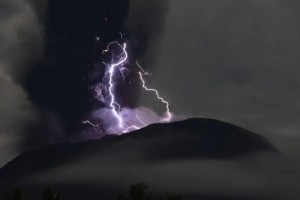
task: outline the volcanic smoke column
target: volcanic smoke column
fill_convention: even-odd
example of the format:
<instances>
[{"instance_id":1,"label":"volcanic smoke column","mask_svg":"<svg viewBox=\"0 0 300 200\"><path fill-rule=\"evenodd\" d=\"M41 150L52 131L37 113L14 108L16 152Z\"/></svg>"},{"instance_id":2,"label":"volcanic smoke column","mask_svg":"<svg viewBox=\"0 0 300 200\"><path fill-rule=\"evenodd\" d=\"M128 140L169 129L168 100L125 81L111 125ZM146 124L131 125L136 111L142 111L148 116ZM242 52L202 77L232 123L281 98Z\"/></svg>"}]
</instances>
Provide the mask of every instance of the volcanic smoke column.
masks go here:
<instances>
[{"instance_id":1,"label":"volcanic smoke column","mask_svg":"<svg viewBox=\"0 0 300 200\"><path fill-rule=\"evenodd\" d=\"M165 99L160 96L158 91L152 88L148 88L144 79L144 76L149 75L149 73L144 71L142 67L136 62L138 69L138 76L141 82L143 89L147 92L153 92L161 103L165 104L166 112L165 117L157 119L153 122L153 115L158 116L155 112L151 111L151 114L145 112L138 108L134 109L124 108L117 102L116 94L117 96L117 85L123 81L117 73L121 73L123 78L125 77L123 73L125 68L128 72L132 71L124 66L128 60L127 44L125 42L122 46L119 42L115 41L108 44L107 49L103 50L101 54L111 53L112 57L112 62L109 64L104 63L106 66L105 75L102 81L101 85L104 87L99 91L95 91L96 95L97 94L101 93L101 96L106 96L103 100L106 105L107 105L110 110L102 111L106 113L98 116L99 120L106 122L109 126L103 125L105 133L116 134L125 133L136 130L140 129L152 123L164 122L168 122L172 119L172 115L169 108L169 103ZM98 127L99 124L95 124L87 120L81 122L87 124L89 124L93 127ZM122 52L116 54L114 53L119 51L114 47L120 48Z\"/></svg>"}]
</instances>

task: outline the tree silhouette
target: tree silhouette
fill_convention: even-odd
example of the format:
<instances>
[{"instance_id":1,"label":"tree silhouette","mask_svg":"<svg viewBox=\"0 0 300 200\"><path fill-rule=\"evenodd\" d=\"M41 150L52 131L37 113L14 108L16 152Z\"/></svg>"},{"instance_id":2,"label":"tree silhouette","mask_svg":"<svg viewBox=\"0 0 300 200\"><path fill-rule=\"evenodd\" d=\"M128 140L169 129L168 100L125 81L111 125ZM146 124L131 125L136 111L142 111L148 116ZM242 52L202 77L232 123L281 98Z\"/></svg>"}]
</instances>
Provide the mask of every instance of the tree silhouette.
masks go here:
<instances>
[{"instance_id":1,"label":"tree silhouette","mask_svg":"<svg viewBox=\"0 0 300 200\"><path fill-rule=\"evenodd\" d=\"M6 200L24 200L26 198L26 194L25 190L20 188L17 188L15 189L11 192L6 194L5 197Z\"/></svg>"},{"instance_id":2,"label":"tree silhouette","mask_svg":"<svg viewBox=\"0 0 300 200\"><path fill-rule=\"evenodd\" d=\"M63 199L60 194L58 194L55 190L49 188L47 189L46 189L43 191L43 195L41 196L43 196L43 200L63 200Z\"/></svg>"},{"instance_id":3,"label":"tree silhouette","mask_svg":"<svg viewBox=\"0 0 300 200\"><path fill-rule=\"evenodd\" d=\"M145 183L141 182L139 183L130 185L129 188L129 192L128 196L122 193L117 197L117 200L154 200L154 198L153 193L148 191L148 187ZM180 195L174 194L167 194L165 198L162 199L165 200L182 200L182 198Z\"/></svg>"},{"instance_id":4,"label":"tree silhouette","mask_svg":"<svg viewBox=\"0 0 300 200\"><path fill-rule=\"evenodd\" d=\"M167 194L166 200L182 200L182 197L180 195L174 194Z\"/></svg>"},{"instance_id":5,"label":"tree silhouette","mask_svg":"<svg viewBox=\"0 0 300 200\"><path fill-rule=\"evenodd\" d=\"M148 186L146 184L141 182L141 183L134 184L130 185L129 190L129 197L128 197L124 194L120 194L117 199L118 200L153 200L153 194L150 192L146 190L148 190Z\"/></svg>"}]
</instances>

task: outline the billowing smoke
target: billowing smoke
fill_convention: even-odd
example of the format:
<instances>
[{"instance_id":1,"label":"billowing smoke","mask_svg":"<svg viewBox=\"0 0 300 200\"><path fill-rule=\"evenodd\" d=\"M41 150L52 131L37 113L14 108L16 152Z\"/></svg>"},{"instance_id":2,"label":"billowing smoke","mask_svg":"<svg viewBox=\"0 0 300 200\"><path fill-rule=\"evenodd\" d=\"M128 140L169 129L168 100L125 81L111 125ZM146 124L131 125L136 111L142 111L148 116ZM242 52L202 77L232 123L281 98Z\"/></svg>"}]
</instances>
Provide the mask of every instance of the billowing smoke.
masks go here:
<instances>
[{"instance_id":1,"label":"billowing smoke","mask_svg":"<svg viewBox=\"0 0 300 200\"><path fill-rule=\"evenodd\" d=\"M1 14L0 18L1 24L0 28L1 44L0 59L1 71L2 77L6 77L7 80L11 80L19 83L23 81L27 73L30 69L33 63L36 59L42 55L43 49L43 32L42 25L37 17L37 16L30 3L23 1L13 1L5 0L0 2L1 6L0 10Z\"/></svg>"},{"instance_id":2,"label":"billowing smoke","mask_svg":"<svg viewBox=\"0 0 300 200\"><path fill-rule=\"evenodd\" d=\"M19 144L23 141L23 133L29 123L35 122L39 114L32 103L28 100L26 92L23 88L23 84L28 72L30 71L34 62L42 57L43 49L43 27L39 18L33 8L34 4L30 1L6 0L2 0L0 3L0 92L0 119L1 117L0 126L0 166L24 150L19 148ZM47 1L40 1L41 9L43 8L42 3Z\"/></svg>"},{"instance_id":3,"label":"billowing smoke","mask_svg":"<svg viewBox=\"0 0 300 200\"><path fill-rule=\"evenodd\" d=\"M117 53L115 49L107 55L101 53L111 41L116 41L128 44L128 60L122 69L127 69L122 84L118 84L115 89L118 102L123 105L119 114L123 116L126 122L139 123L141 127L145 126L140 122L125 116L134 115L141 115L146 124L159 121L159 116L163 117L164 105L158 105L158 114L143 107L143 103L139 101L142 84L137 69L136 60L140 61L147 71L154 72L156 55L159 51L159 39L163 32L165 20L164 18L168 10L167 1L131 0L90 0L86 1L82 0L31 0L27 1L5 0L0 2L0 40L0 62L1 100L0 105L2 118L1 125L1 148L4 160L2 162L22 151L43 146L48 144L69 141L77 141L78 135L87 133L91 127L85 126L82 121L96 118L94 113L98 113L97 123L108 126L109 122L99 112L112 109L95 95L96 88L104 87L103 81L107 67L107 63L111 63L112 53L115 57ZM111 129L106 128L96 133L101 135L101 131L112 133ZM154 104L158 104L155 95L151 94ZM7 152L11 152L9 156L4 156ZM85 138L79 135L80 140Z\"/></svg>"},{"instance_id":4,"label":"billowing smoke","mask_svg":"<svg viewBox=\"0 0 300 200\"><path fill-rule=\"evenodd\" d=\"M18 134L19 141L18 146L20 151L40 147L48 144L69 141L79 141L75 138L85 139L91 127L81 123L86 120L93 120L95 111L111 109L111 108L94 93L104 86L103 81L107 64L111 63L112 54L117 57L115 49L106 55L101 53L111 41L116 41L128 44L128 60L125 67L129 71L124 71L125 79L115 87L116 97L124 110L120 110L120 114L127 113L135 113L136 109L144 105L140 100L142 84L136 69L136 60L140 61L147 71L154 72L155 64L155 56L159 48L159 39L163 32L164 18L168 10L167 1L109 0L98 1L94 0L56 0L46 1L31 0L27 1L4 1L2 8L8 14L2 18L1 39L5 40L1 48L1 76L7 80L11 80L20 85L18 87L22 94L18 101L26 103L27 108L26 115L32 112L32 118L26 116L26 121ZM164 117L165 106L159 103L153 94L149 95L159 116ZM106 124L105 119L98 118L97 124ZM159 122L159 120L153 120L150 113L148 122ZM22 123L22 121L14 117L15 122ZM145 77L146 81L152 77ZM103 130L99 130L99 136ZM145 112L142 108L140 112Z\"/></svg>"},{"instance_id":5,"label":"billowing smoke","mask_svg":"<svg viewBox=\"0 0 300 200\"><path fill-rule=\"evenodd\" d=\"M147 63L146 69L152 72L156 66L157 56L160 51L160 44L162 36L164 32L166 20L166 16L168 12L169 8L169 4L168 0L130 0L130 8L128 16L125 21L127 29L130 33L132 38L132 42L131 46L135 48L135 52L134 52L142 63Z\"/></svg>"}]
</instances>

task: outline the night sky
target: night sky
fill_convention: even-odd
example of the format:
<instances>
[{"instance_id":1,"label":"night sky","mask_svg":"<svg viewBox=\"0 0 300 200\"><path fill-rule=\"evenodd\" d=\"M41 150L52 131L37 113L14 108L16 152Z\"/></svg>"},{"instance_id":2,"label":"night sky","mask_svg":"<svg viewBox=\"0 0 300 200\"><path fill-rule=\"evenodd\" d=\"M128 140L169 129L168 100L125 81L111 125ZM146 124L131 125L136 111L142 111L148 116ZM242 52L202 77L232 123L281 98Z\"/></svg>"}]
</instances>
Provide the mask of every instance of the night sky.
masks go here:
<instances>
[{"instance_id":1,"label":"night sky","mask_svg":"<svg viewBox=\"0 0 300 200\"><path fill-rule=\"evenodd\" d=\"M54 143L83 141L82 133L86 134L91 128L82 124L82 120L92 118L94 111L107 108L105 104L95 99L94 88L105 77L105 63L111 61L111 55L100 54L110 42L115 41L128 44L129 59L125 66L132 71L117 88L117 100L123 106L135 110L143 106L155 110L155 116L163 114L164 109L155 99L142 92L136 71L136 60L153 75L147 78L147 83L160 91L161 95L168 99L172 113L183 118L192 117L205 117L223 120L248 129L265 136L284 154L298 161L300 142L300 92L299 71L300 57L300 34L299 17L300 3L296 0L185 0L48 0L30 0L26 1L12 0L0 0L0 167L26 150L41 148Z\"/></svg>"}]
</instances>

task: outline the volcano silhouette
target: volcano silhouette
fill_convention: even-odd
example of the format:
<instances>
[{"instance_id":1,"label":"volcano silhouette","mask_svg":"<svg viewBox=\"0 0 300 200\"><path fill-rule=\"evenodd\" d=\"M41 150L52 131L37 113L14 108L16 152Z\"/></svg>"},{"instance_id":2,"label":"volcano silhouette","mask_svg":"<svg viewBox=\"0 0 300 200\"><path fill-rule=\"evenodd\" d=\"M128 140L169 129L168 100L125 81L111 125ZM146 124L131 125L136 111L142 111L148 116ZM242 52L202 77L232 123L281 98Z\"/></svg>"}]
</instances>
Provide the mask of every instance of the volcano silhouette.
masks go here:
<instances>
[{"instance_id":1,"label":"volcano silhouette","mask_svg":"<svg viewBox=\"0 0 300 200\"><path fill-rule=\"evenodd\" d=\"M145 163L155 163L171 161L198 160L237 160L241 158L246 158L254 154L264 152L276 155L280 155L279 151L275 148L263 137L247 130L228 123L211 119L193 118L182 121L165 124L153 124L140 130L135 131L121 136L106 136L100 140L93 140L76 144L59 144L51 146L41 150L27 152L22 154L3 167L0 171L0 184L7 185L3 188L10 188L22 184L31 187L40 187L32 182L32 177L45 173L54 169L58 169L57 176L63 176L59 173L59 169L68 166L76 166L81 163L86 163L92 158L98 158L92 163L93 169L99 165L99 170L106 162L130 162L130 160L138 160ZM68 188L66 191L70 190L74 191L74 185L60 181L57 187ZM93 197L93 198L100 197L102 195ZM76 195L71 197L76 199Z\"/></svg>"}]
</instances>

